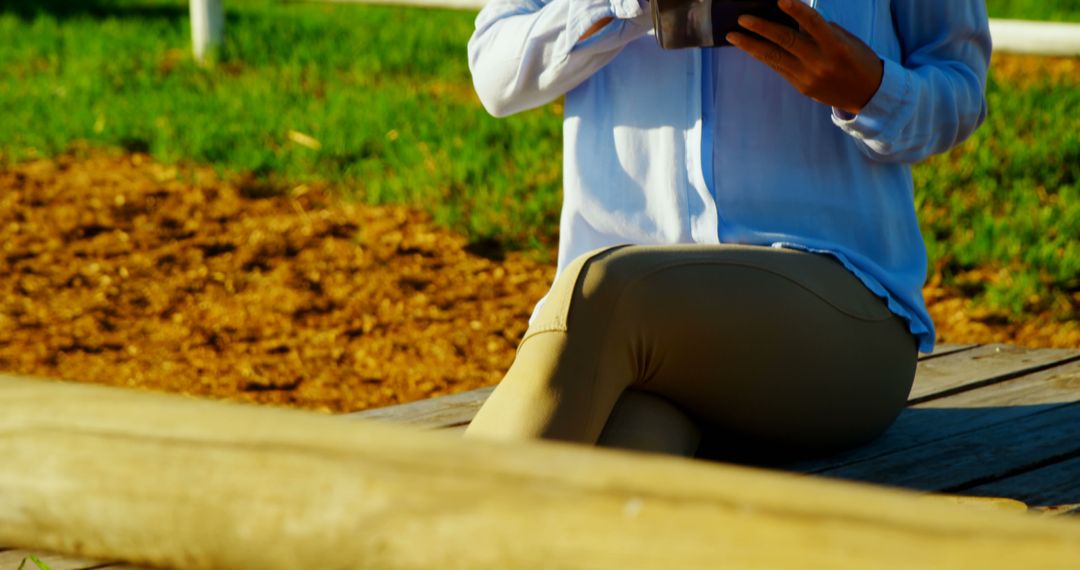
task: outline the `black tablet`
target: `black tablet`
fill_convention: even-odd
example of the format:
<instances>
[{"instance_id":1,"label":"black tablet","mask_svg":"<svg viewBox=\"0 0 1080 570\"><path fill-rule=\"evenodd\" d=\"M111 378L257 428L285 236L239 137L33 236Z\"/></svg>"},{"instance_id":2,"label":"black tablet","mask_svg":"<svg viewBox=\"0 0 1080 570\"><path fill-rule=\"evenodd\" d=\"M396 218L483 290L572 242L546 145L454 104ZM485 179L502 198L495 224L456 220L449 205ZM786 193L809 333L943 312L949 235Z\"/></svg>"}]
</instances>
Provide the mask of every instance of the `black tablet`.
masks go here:
<instances>
[{"instance_id":1,"label":"black tablet","mask_svg":"<svg viewBox=\"0 0 1080 570\"><path fill-rule=\"evenodd\" d=\"M798 24L779 8L776 0L651 0L656 38L664 49L675 49L693 47L721 47L730 45L725 38L728 33L736 30L749 34L753 33L737 25L738 16L749 14L795 28Z\"/></svg>"}]
</instances>

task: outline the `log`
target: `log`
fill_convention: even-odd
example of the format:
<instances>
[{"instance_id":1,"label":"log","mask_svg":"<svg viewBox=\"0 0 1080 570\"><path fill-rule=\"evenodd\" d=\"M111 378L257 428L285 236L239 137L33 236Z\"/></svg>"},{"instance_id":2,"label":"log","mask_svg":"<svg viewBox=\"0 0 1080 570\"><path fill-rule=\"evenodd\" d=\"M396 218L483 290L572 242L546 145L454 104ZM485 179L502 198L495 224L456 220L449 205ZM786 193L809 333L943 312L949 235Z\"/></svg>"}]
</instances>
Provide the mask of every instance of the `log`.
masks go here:
<instances>
[{"instance_id":1,"label":"log","mask_svg":"<svg viewBox=\"0 0 1080 570\"><path fill-rule=\"evenodd\" d=\"M214 402L107 387L0 376L0 544L176 568L601 568L1052 568L1071 568L1080 557L1080 524L1007 512L990 512L919 499L907 492L689 460L547 442L511 443L465 440L448 434L374 422L348 421L306 412Z\"/></svg>"}]
</instances>

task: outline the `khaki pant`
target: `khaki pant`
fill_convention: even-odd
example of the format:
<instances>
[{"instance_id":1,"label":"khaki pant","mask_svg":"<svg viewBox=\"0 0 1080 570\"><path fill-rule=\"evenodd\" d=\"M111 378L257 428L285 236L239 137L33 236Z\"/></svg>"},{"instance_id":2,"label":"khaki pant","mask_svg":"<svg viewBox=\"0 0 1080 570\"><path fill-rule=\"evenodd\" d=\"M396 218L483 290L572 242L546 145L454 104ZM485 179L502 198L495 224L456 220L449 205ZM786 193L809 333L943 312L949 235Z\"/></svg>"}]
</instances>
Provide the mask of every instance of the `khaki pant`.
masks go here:
<instances>
[{"instance_id":1,"label":"khaki pant","mask_svg":"<svg viewBox=\"0 0 1080 570\"><path fill-rule=\"evenodd\" d=\"M574 261L564 270L521 342L512 367L466 431L466 436L508 440L545 438L692 456L703 434L721 433L786 448L829 449L859 444L880 435L903 409L912 384L917 360L916 342L904 322L832 256L759 246L694 244L670 246L622 246L594 251Z\"/></svg>"}]
</instances>

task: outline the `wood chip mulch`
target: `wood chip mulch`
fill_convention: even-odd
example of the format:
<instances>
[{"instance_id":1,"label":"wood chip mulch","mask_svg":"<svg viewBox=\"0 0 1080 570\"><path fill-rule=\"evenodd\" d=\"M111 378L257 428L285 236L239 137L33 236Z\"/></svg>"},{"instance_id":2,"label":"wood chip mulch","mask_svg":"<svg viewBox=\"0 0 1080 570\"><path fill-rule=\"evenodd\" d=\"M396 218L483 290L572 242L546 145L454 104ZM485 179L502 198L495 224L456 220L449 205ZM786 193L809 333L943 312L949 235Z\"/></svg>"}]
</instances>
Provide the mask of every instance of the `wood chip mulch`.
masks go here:
<instances>
[{"instance_id":1,"label":"wood chip mulch","mask_svg":"<svg viewBox=\"0 0 1080 570\"><path fill-rule=\"evenodd\" d=\"M207 169L178 169L151 162L145 155L94 155L21 164L0 174L0 371L341 412L429 397L496 383L510 364L534 303L545 293L554 269L514 252L499 261L472 254L466 239L434 225L425 214L399 207L372 207L344 204L316 188L296 187L277 197L248 198L261 190L242 181L224 182Z\"/></svg>"},{"instance_id":2,"label":"wood chip mulch","mask_svg":"<svg viewBox=\"0 0 1080 570\"><path fill-rule=\"evenodd\" d=\"M0 170L0 371L337 412L353 411L496 384L510 364L534 303L544 294L554 275L554 261L542 263L525 254L482 247L432 223L427 215L402 207L375 207L344 203L319 187L298 186L266 197L257 181L221 179L207 168L162 166L145 156L91 152L26 163ZM981 319L964 298L933 283L925 289L942 341L1080 347L1080 331L1075 322L1061 323L1037 316L1020 325Z\"/></svg>"}]
</instances>

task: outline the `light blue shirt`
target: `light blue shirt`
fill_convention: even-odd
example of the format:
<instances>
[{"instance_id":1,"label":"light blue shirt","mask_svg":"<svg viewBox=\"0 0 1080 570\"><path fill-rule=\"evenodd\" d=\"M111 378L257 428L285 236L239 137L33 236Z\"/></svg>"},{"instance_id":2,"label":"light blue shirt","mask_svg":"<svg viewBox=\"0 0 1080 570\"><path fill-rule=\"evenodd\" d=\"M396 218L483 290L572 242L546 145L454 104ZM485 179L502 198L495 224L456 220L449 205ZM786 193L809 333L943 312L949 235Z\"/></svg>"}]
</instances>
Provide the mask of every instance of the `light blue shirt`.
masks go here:
<instances>
[{"instance_id":1,"label":"light blue shirt","mask_svg":"<svg viewBox=\"0 0 1080 570\"><path fill-rule=\"evenodd\" d=\"M491 114L503 116L545 104L565 94L564 143L564 199L560 225L559 272L573 259L593 249L619 244L734 243L789 247L833 255L908 324L922 352L932 351L936 334L920 290L926 279L927 257L915 212L910 164L948 150L968 137L986 117L985 87L991 44L984 0L818 0L818 11L868 43L884 61L884 76L878 92L856 117L805 98L772 70L735 48L662 50L655 41L648 5L634 0L491 0L476 18L476 30L469 43L469 61L477 93ZM616 20L582 42L579 38L596 22L610 16Z\"/></svg>"}]
</instances>

